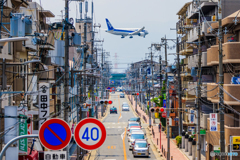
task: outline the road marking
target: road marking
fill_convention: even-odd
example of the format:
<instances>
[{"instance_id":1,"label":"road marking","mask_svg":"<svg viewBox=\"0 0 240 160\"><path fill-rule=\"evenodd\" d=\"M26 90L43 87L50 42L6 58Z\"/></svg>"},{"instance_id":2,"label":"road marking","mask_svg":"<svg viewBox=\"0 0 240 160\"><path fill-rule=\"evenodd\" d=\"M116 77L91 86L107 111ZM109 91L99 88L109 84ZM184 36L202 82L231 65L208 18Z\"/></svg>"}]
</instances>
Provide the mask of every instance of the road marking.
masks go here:
<instances>
[{"instance_id":1,"label":"road marking","mask_svg":"<svg viewBox=\"0 0 240 160\"><path fill-rule=\"evenodd\" d=\"M118 128L121 128L121 126L118 126Z\"/></svg>"},{"instance_id":2,"label":"road marking","mask_svg":"<svg viewBox=\"0 0 240 160\"><path fill-rule=\"evenodd\" d=\"M121 113L120 111L120 115L118 119L118 124L119 122L119 121L122 117Z\"/></svg>"},{"instance_id":3,"label":"road marking","mask_svg":"<svg viewBox=\"0 0 240 160\"><path fill-rule=\"evenodd\" d=\"M116 146L107 146L108 149L116 149Z\"/></svg>"},{"instance_id":4,"label":"road marking","mask_svg":"<svg viewBox=\"0 0 240 160\"><path fill-rule=\"evenodd\" d=\"M123 138L125 131L121 134L122 141L123 139Z\"/></svg>"},{"instance_id":5,"label":"road marking","mask_svg":"<svg viewBox=\"0 0 240 160\"><path fill-rule=\"evenodd\" d=\"M124 156L124 160L127 160L126 152L125 141L126 131L126 127L125 130L123 140L123 148Z\"/></svg>"},{"instance_id":6,"label":"road marking","mask_svg":"<svg viewBox=\"0 0 240 160\"><path fill-rule=\"evenodd\" d=\"M116 123L111 123L114 124Z\"/></svg>"}]
</instances>

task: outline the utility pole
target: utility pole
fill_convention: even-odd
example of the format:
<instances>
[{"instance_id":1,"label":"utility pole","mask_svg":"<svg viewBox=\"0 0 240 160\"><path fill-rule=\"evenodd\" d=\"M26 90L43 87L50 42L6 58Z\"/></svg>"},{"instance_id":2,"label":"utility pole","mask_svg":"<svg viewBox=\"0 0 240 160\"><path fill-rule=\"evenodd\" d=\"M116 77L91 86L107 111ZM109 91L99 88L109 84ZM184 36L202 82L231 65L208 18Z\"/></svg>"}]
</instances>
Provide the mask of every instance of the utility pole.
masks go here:
<instances>
[{"instance_id":1,"label":"utility pole","mask_svg":"<svg viewBox=\"0 0 240 160\"><path fill-rule=\"evenodd\" d=\"M165 55L166 67L168 66L167 57L167 43L166 34L165 37ZM168 79L168 75L166 71L165 73L165 79L167 82ZM167 90L167 87L166 88Z\"/></svg>"},{"instance_id":2,"label":"utility pole","mask_svg":"<svg viewBox=\"0 0 240 160\"><path fill-rule=\"evenodd\" d=\"M197 105L197 160L200 160L201 158L201 144L200 127L200 119L201 107L200 103L201 93L201 60L202 56L200 55L202 55L201 46L201 24L200 17L201 19L200 12L199 10L199 16L198 33L198 76L197 74L198 78L197 90L196 94L198 95L196 95L197 99L196 101Z\"/></svg>"},{"instance_id":3,"label":"utility pole","mask_svg":"<svg viewBox=\"0 0 240 160\"><path fill-rule=\"evenodd\" d=\"M64 119L68 124L68 113L70 112L69 109L68 102L69 104L69 96L68 98L69 90L69 58L69 34L68 27L69 11L69 5L68 0L65 0L65 29L64 27L65 33L65 71L64 88ZM68 160L69 158L69 146L68 146L64 149L66 152L66 156Z\"/></svg>"},{"instance_id":4,"label":"utility pole","mask_svg":"<svg viewBox=\"0 0 240 160\"><path fill-rule=\"evenodd\" d=\"M169 97L170 99L169 88L169 80L167 80L167 89L166 87L167 91L167 115L168 119L167 123L168 121L167 126L167 160L170 160L170 137L169 128L169 124L170 110Z\"/></svg>"},{"instance_id":5,"label":"utility pole","mask_svg":"<svg viewBox=\"0 0 240 160\"><path fill-rule=\"evenodd\" d=\"M152 76L151 76L151 79L152 79L152 88L153 88L153 95L152 96L154 98L154 93L155 93L155 90L154 90L154 81L153 81L153 53L152 53L152 45L151 45L151 74ZM153 118L153 123L155 123L155 118ZM150 96L150 103L151 103L151 96ZM150 94L151 95L151 94Z\"/></svg>"},{"instance_id":6,"label":"utility pole","mask_svg":"<svg viewBox=\"0 0 240 160\"><path fill-rule=\"evenodd\" d=\"M224 122L224 109L223 105L224 103L223 101L224 97L222 87L223 89L223 63L222 46L222 7L221 0L218 0L218 9L219 27L219 31L218 29L219 35L218 34L219 40L219 74L219 86L220 84L221 88L219 88L219 105L220 123L220 151L221 153L225 153L225 139ZM221 160L225 160L225 156L221 156Z\"/></svg>"},{"instance_id":7,"label":"utility pole","mask_svg":"<svg viewBox=\"0 0 240 160\"><path fill-rule=\"evenodd\" d=\"M162 58L160 54L159 58L160 70L159 74L160 72L160 89L162 86L162 73L161 75L162 69L162 65L161 61L162 63Z\"/></svg>"},{"instance_id":8,"label":"utility pole","mask_svg":"<svg viewBox=\"0 0 240 160\"><path fill-rule=\"evenodd\" d=\"M101 99L103 99L103 55L104 57L103 53L104 55L103 49L102 47L101 63ZM101 115L103 118L103 104L101 104Z\"/></svg>"},{"instance_id":9,"label":"utility pole","mask_svg":"<svg viewBox=\"0 0 240 160\"><path fill-rule=\"evenodd\" d=\"M180 62L179 47L179 40L177 30L177 26L176 28L176 46L177 62L178 60L177 67L177 71L178 77L177 75L178 81L178 103L179 109L178 113L179 117L179 135L181 135L183 130L182 115L181 108L182 110L182 96L181 91L182 93L181 79L180 72L181 74Z\"/></svg>"}]
</instances>

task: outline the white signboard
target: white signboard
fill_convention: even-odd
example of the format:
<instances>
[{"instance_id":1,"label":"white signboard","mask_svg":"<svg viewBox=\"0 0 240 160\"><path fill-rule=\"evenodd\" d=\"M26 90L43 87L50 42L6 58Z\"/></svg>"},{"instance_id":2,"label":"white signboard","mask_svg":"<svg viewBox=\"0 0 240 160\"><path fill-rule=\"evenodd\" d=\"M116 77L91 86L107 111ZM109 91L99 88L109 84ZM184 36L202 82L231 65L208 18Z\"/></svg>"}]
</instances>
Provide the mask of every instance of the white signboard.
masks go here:
<instances>
[{"instance_id":1,"label":"white signboard","mask_svg":"<svg viewBox=\"0 0 240 160\"><path fill-rule=\"evenodd\" d=\"M44 159L47 160L67 160L66 157L66 151L44 151Z\"/></svg>"},{"instance_id":2,"label":"white signboard","mask_svg":"<svg viewBox=\"0 0 240 160\"><path fill-rule=\"evenodd\" d=\"M217 113L210 113L210 131L217 131Z\"/></svg>"},{"instance_id":3,"label":"white signboard","mask_svg":"<svg viewBox=\"0 0 240 160\"><path fill-rule=\"evenodd\" d=\"M39 86L39 99L38 97L39 101L39 119L40 117L39 124L39 129L43 123L47 120L49 119L49 105L50 107L49 101L50 103L49 98L50 98L49 91L49 83L40 83Z\"/></svg>"}]
</instances>

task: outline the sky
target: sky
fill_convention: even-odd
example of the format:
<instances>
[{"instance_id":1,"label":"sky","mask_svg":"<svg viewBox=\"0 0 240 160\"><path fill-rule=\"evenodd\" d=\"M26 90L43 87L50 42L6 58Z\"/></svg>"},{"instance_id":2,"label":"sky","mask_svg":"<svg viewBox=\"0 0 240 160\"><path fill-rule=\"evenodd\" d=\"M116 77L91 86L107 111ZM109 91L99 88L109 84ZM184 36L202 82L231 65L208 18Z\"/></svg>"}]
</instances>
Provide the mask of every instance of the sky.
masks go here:
<instances>
[{"instance_id":1,"label":"sky","mask_svg":"<svg viewBox=\"0 0 240 160\"><path fill-rule=\"evenodd\" d=\"M95 35L96 39L104 40L103 47L106 52L110 52L109 61L112 61L113 68L115 68L115 63L118 62L117 69L113 69L113 72L123 72L127 68L129 63L131 63L143 60L146 56L146 53L151 53L150 49L148 49L151 45L151 43L160 43L162 37L166 36L167 38L176 39L176 30L170 30L170 28L176 28L176 22L178 21L178 17L176 14L183 6L187 2L192 0L93 0L94 4L94 23L101 24L101 28L96 30L97 34ZM121 38L121 36L113 35L105 32L105 29L107 29L105 18L108 18L114 28L141 28L144 26L149 33L145 38L138 36L134 36L131 40L129 37ZM57 20L61 19L61 10L64 10L64 6L65 4L64 0L32 0L42 5L45 10L51 10L55 14L55 18L50 19L52 23ZM71 1L70 4L70 18L80 18L79 10L79 6L78 2ZM164 60L164 48L160 51L153 50L154 56L154 60L157 61L160 59L156 56L162 55ZM172 55L168 55L169 63L173 63L175 57ZM92 0L88 0L89 4L89 9L88 16L92 15L91 14L91 4ZM168 53L176 53L175 49L169 50L168 49ZM169 46L173 46L175 43L169 41ZM115 56L117 53L117 57Z\"/></svg>"}]
</instances>

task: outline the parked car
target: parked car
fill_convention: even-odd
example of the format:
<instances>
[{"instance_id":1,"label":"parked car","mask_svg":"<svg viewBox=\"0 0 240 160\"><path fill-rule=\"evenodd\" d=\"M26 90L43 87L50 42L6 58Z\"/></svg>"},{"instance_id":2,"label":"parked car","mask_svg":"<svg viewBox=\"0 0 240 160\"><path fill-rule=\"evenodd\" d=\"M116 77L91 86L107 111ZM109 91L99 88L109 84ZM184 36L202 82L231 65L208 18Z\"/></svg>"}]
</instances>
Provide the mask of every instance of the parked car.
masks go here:
<instances>
[{"instance_id":1,"label":"parked car","mask_svg":"<svg viewBox=\"0 0 240 160\"><path fill-rule=\"evenodd\" d=\"M132 122L136 122L140 123L141 126L141 122L139 117L134 117L132 118L131 118L127 121Z\"/></svg>"},{"instance_id":2,"label":"parked car","mask_svg":"<svg viewBox=\"0 0 240 160\"><path fill-rule=\"evenodd\" d=\"M129 128L127 133L128 137L128 141L129 141L132 131L136 131L141 130L141 127L139 126L132 126L131 128L130 126L130 130Z\"/></svg>"},{"instance_id":3,"label":"parked car","mask_svg":"<svg viewBox=\"0 0 240 160\"><path fill-rule=\"evenodd\" d=\"M129 129L133 126L137 126L141 127L139 123L137 122L128 122L127 129L127 135L129 133Z\"/></svg>"},{"instance_id":4,"label":"parked car","mask_svg":"<svg viewBox=\"0 0 240 160\"><path fill-rule=\"evenodd\" d=\"M117 108L113 107L111 108L110 109L110 115L112 113L116 113L117 115Z\"/></svg>"},{"instance_id":5,"label":"parked car","mask_svg":"<svg viewBox=\"0 0 240 160\"><path fill-rule=\"evenodd\" d=\"M150 144L148 144L146 140L142 139L135 139L134 143L133 141L132 151L133 157L138 156L147 156L148 158L149 154L149 148Z\"/></svg>"},{"instance_id":6,"label":"parked car","mask_svg":"<svg viewBox=\"0 0 240 160\"><path fill-rule=\"evenodd\" d=\"M143 131L141 130L139 131L132 131L132 133L129 139L129 150L131 150L133 145L134 145L134 141L137 139L143 139L144 140L145 139L145 135Z\"/></svg>"},{"instance_id":7,"label":"parked car","mask_svg":"<svg viewBox=\"0 0 240 160\"><path fill-rule=\"evenodd\" d=\"M127 105L125 104L129 105L128 104L127 102L123 102L122 105Z\"/></svg>"},{"instance_id":8,"label":"parked car","mask_svg":"<svg viewBox=\"0 0 240 160\"><path fill-rule=\"evenodd\" d=\"M124 104L122 107L122 111L129 111L129 105L128 104Z\"/></svg>"},{"instance_id":9,"label":"parked car","mask_svg":"<svg viewBox=\"0 0 240 160\"><path fill-rule=\"evenodd\" d=\"M121 93L120 96L120 98L124 98L125 97L124 93Z\"/></svg>"}]
</instances>

